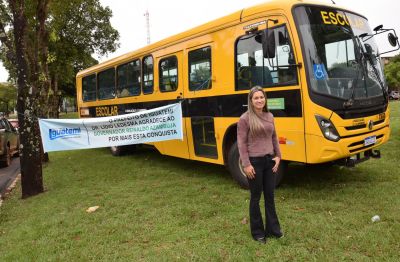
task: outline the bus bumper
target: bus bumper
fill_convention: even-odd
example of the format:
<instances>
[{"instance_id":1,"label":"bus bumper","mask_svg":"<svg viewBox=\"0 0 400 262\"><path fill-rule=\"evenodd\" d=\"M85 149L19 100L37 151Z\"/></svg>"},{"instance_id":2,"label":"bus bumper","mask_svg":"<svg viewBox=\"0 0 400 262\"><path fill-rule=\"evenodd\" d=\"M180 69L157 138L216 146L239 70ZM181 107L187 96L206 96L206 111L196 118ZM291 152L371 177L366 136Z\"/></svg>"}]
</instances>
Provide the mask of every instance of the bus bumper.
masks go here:
<instances>
[{"instance_id":1,"label":"bus bumper","mask_svg":"<svg viewBox=\"0 0 400 262\"><path fill-rule=\"evenodd\" d=\"M345 163L346 166L353 166L352 163L356 164L368 160L368 159L380 156L379 152L376 148L384 144L389 140L390 134L390 129L388 125L371 133L341 139L337 142L328 141L328 140L321 136L306 135L306 141L308 150L307 153L307 163L312 164L317 164L331 162ZM365 146L363 141L372 136L376 136L376 144Z\"/></svg>"},{"instance_id":2,"label":"bus bumper","mask_svg":"<svg viewBox=\"0 0 400 262\"><path fill-rule=\"evenodd\" d=\"M371 158L380 158L381 156L380 150L377 150L371 149L363 152L363 156L361 155L362 153L357 153L357 154L347 158L338 160L334 162L335 164L348 167L353 167L357 164L361 163L370 159Z\"/></svg>"}]
</instances>

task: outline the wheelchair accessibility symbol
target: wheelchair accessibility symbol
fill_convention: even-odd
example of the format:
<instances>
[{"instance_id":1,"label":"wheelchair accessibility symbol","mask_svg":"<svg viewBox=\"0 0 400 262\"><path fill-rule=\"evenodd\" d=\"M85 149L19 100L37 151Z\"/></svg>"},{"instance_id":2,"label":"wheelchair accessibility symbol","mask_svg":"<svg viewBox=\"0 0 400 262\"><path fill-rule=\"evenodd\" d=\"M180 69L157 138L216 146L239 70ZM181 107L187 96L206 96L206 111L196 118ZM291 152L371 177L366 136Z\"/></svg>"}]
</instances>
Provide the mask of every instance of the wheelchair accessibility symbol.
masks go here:
<instances>
[{"instance_id":1,"label":"wheelchair accessibility symbol","mask_svg":"<svg viewBox=\"0 0 400 262\"><path fill-rule=\"evenodd\" d=\"M326 71L324 65L325 64L315 64L313 65L314 75L317 80L327 79L326 78Z\"/></svg>"}]
</instances>

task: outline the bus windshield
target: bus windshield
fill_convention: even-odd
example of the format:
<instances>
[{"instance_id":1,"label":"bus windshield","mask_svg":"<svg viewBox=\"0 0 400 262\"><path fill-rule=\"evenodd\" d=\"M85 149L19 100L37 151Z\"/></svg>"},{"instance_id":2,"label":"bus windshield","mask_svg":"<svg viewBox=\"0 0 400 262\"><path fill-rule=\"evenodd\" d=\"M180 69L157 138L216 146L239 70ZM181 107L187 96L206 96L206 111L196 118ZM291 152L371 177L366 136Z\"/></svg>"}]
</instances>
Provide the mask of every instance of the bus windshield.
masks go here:
<instances>
[{"instance_id":1,"label":"bus windshield","mask_svg":"<svg viewBox=\"0 0 400 262\"><path fill-rule=\"evenodd\" d=\"M386 92L382 68L377 47L366 19L360 16L344 11L324 7L310 6L301 6L296 8L294 12L297 19L298 25L304 48L304 53L310 81L310 89L315 93L333 98L337 98L345 101L344 107L347 101L383 96Z\"/></svg>"}]
</instances>

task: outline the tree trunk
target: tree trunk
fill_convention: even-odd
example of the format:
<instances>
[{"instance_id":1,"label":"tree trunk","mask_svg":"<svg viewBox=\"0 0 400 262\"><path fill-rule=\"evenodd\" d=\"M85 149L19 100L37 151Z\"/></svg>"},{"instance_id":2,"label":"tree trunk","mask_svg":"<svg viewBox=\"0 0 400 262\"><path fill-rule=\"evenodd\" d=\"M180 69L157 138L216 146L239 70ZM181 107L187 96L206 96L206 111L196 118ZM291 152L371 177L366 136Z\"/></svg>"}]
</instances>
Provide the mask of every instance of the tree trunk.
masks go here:
<instances>
[{"instance_id":1,"label":"tree trunk","mask_svg":"<svg viewBox=\"0 0 400 262\"><path fill-rule=\"evenodd\" d=\"M54 74L51 78L51 85L50 85L52 89L51 95L49 95L49 103L48 101L49 107L49 118L58 119L59 117L59 112L61 96L59 93L58 86L58 79L57 74Z\"/></svg>"},{"instance_id":2,"label":"tree trunk","mask_svg":"<svg viewBox=\"0 0 400 262\"><path fill-rule=\"evenodd\" d=\"M5 114L8 119L9 116L9 102L7 101L6 100L5 105L6 105Z\"/></svg>"},{"instance_id":3,"label":"tree trunk","mask_svg":"<svg viewBox=\"0 0 400 262\"><path fill-rule=\"evenodd\" d=\"M22 197L25 198L36 195L44 191L42 173L42 166L40 150L40 133L37 133L38 125L35 108L39 106L35 98L37 91L35 87L30 83L28 65L26 54L27 19L24 10L25 8L23 0L10 0L9 2L13 15L13 19L15 46L18 92L17 109L20 126L20 150Z\"/></svg>"},{"instance_id":4,"label":"tree trunk","mask_svg":"<svg viewBox=\"0 0 400 262\"><path fill-rule=\"evenodd\" d=\"M36 13L38 20L36 31L37 37L37 43L38 43L36 51L39 57L38 64L39 69L40 67L40 72L43 77L40 81L40 85L41 89L40 92L41 100L40 105L41 103L42 112L40 116L43 118L48 118L50 117L49 113L51 112L51 100L50 96L55 92L52 90L51 83L49 74L48 63L48 32L45 24L48 13L48 6L49 0L40 0L37 4Z\"/></svg>"},{"instance_id":5,"label":"tree trunk","mask_svg":"<svg viewBox=\"0 0 400 262\"><path fill-rule=\"evenodd\" d=\"M59 117L60 100L60 96L56 94L52 94L54 95L49 95L48 108L49 106L49 118L56 119L60 118Z\"/></svg>"}]
</instances>

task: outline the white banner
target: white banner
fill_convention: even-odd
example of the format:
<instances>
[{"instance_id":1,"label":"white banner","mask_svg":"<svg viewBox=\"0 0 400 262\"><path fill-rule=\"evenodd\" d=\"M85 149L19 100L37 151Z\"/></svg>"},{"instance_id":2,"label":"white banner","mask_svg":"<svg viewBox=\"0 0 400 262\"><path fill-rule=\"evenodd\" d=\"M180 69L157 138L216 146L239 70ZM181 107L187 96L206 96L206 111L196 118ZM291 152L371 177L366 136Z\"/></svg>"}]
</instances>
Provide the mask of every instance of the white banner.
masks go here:
<instances>
[{"instance_id":1,"label":"white banner","mask_svg":"<svg viewBox=\"0 0 400 262\"><path fill-rule=\"evenodd\" d=\"M157 108L129 114L107 117L79 119L39 119L40 130L45 152L104 147L117 146L177 139L183 140L182 127L182 114L181 103L177 103Z\"/></svg>"}]
</instances>

